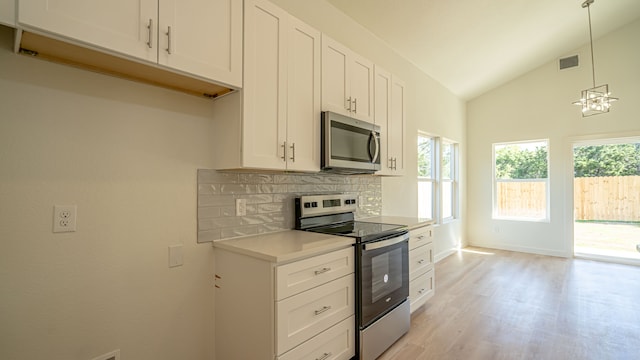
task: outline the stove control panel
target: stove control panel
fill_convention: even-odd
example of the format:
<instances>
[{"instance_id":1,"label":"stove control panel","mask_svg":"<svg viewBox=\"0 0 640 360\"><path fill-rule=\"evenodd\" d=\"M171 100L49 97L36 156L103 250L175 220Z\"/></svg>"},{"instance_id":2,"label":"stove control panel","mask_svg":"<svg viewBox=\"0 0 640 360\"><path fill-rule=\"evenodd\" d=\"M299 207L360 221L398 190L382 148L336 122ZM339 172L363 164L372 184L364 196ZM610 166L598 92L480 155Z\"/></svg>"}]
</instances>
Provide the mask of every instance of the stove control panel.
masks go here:
<instances>
[{"instance_id":1,"label":"stove control panel","mask_svg":"<svg viewBox=\"0 0 640 360\"><path fill-rule=\"evenodd\" d=\"M296 203L297 209L301 217L307 217L320 215L344 213L345 212L355 212L357 209L356 195L336 194L330 195L314 195L302 196L296 199Z\"/></svg>"}]
</instances>

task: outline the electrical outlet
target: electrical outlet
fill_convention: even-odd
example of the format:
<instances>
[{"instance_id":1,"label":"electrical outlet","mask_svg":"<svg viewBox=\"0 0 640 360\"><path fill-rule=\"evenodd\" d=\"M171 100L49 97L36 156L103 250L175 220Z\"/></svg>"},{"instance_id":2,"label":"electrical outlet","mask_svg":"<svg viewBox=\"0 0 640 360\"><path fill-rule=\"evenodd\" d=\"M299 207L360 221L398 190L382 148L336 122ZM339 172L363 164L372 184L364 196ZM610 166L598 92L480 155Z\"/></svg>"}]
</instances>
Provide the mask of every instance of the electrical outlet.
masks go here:
<instances>
[{"instance_id":1,"label":"electrical outlet","mask_svg":"<svg viewBox=\"0 0 640 360\"><path fill-rule=\"evenodd\" d=\"M54 205L53 228L53 233L66 232L76 232L76 221L77 205Z\"/></svg>"},{"instance_id":2,"label":"electrical outlet","mask_svg":"<svg viewBox=\"0 0 640 360\"><path fill-rule=\"evenodd\" d=\"M246 214L246 199L236 199L236 216L245 216Z\"/></svg>"},{"instance_id":3,"label":"electrical outlet","mask_svg":"<svg viewBox=\"0 0 640 360\"><path fill-rule=\"evenodd\" d=\"M101 355L90 360L120 360L120 350L118 349L106 354Z\"/></svg>"},{"instance_id":4,"label":"electrical outlet","mask_svg":"<svg viewBox=\"0 0 640 360\"><path fill-rule=\"evenodd\" d=\"M183 264L183 246L184 245L181 244L177 245L173 245L168 247L169 251L169 268L173 267L182 266Z\"/></svg>"}]
</instances>

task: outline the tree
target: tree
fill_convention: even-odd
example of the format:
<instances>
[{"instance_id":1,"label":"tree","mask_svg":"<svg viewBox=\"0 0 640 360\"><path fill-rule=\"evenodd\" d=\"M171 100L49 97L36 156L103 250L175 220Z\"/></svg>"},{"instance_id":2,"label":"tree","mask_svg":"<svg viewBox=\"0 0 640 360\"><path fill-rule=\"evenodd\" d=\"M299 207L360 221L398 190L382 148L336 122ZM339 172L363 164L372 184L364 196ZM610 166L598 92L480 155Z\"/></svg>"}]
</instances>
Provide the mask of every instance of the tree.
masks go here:
<instances>
[{"instance_id":1,"label":"tree","mask_svg":"<svg viewBox=\"0 0 640 360\"><path fill-rule=\"evenodd\" d=\"M619 144L584 146L579 146L574 148L574 177L624 176L640 175L640 143L630 144Z\"/></svg>"},{"instance_id":2,"label":"tree","mask_svg":"<svg viewBox=\"0 0 640 360\"><path fill-rule=\"evenodd\" d=\"M547 149L547 145L537 145L533 148L525 144L514 144L510 145L502 145L496 146L495 155L495 166L497 179L542 179L547 178L548 172Z\"/></svg>"}]
</instances>

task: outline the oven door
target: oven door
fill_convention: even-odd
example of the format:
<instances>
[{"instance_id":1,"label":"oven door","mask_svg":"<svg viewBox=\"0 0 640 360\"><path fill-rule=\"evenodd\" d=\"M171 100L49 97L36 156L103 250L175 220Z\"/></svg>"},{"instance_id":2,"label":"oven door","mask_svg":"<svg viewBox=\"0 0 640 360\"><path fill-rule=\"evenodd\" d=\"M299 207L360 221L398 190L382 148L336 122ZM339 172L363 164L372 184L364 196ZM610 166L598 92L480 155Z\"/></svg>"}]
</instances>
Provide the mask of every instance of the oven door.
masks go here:
<instances>
[{"instance_id":1,"label":"oven door","mask_svg":"<svg viewBox=\"0 0 640 360\"><path fill-rule=\"evenodd\" d=\"M409 235L405 233L403 235L357 245L359 249L361 280L359 284L360 306L360 329L364 328L408 298L409 294L408 243Z\"/></svg>"}]
</instances>

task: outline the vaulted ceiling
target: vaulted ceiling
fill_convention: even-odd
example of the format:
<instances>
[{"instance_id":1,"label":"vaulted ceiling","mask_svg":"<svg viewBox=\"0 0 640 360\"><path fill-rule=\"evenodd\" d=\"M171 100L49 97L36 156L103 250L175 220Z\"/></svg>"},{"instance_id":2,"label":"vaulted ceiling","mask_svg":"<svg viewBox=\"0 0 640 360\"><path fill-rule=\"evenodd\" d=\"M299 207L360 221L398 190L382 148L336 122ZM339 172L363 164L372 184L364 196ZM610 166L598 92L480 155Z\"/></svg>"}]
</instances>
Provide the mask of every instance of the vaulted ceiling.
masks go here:
<instances>
[{"instance_id":1,"label":"vaulted ceiling","mask_svg":"<svg viewBox=\"0 0 640 360\"><path fill-rule=\"evenodd\" d=\"M392 48L460 97L468 100L555 59L568 55L589 41L587 9L581 8L582 0L326 0L385 41ZM596 0L591 6L592 25L595 39L640 18L640 0Z\"/></svg>"}]
</instances>

